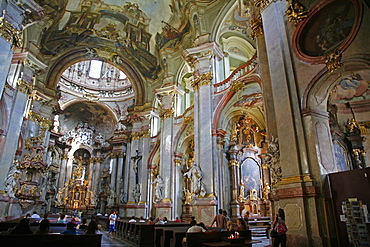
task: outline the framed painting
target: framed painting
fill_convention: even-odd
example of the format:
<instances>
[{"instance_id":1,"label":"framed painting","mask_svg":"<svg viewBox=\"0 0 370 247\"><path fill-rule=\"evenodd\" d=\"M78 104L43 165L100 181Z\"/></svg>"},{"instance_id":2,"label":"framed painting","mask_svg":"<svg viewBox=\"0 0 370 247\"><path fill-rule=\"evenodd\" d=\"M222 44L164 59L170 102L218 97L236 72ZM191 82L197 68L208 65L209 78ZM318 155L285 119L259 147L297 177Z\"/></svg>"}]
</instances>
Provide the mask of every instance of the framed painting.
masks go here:
<instances>
[{"instance_id":1,"label":"framed painting","mask_svg":"<svg viewBox=\"0 0 370 247\"><path fill-rule=\"evenodd\" d=\"M332 53L337 49L343 52L351 43L354 39L358 31L361 22L362 12L362 4L355 0L331 0L329 1L322 1L312 9L305 20L298 24L297 28L293 36L293 49L298 58L302 61L314 64L324 63L326 55Z\"/></svg>"}]
</instances>

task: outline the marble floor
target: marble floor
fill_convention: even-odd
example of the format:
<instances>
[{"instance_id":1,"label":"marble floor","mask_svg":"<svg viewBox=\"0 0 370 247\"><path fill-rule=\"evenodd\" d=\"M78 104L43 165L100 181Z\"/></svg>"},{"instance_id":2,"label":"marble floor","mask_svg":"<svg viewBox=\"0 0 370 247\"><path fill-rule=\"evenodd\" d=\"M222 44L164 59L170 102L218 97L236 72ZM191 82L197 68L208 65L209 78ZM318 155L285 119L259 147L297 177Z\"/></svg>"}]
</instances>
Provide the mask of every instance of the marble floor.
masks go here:
<instances>
[{"instance_id":1,"label":"marble floor","mask_svg":"<svg viewBox=\"0 0 370 247\"><path fill-rule=\"evenodd\" d=\"M117 238L112 239L107 236L107 232L106 231L102 231L103 236L102 237L102 247L113 247L117 246L124 247L133 247L136 246L124 240ZM269 239L268 239L265 237L253 237L253 240L257 240L261 241L261 243L253 244L253 247L266 247L270 246Z\"/></svg>"}]
</instances>

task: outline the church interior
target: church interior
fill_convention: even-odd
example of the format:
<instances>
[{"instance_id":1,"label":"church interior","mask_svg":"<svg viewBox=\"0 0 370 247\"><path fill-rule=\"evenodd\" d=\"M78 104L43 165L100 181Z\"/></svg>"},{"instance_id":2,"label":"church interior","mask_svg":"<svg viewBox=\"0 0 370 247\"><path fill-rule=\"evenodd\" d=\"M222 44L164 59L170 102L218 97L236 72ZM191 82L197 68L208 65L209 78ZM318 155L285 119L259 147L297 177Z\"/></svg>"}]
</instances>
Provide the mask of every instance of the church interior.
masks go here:
<instances>
[{"instance_id":1,"label":"church interior","mask_svg":"<svg viewBox=\"0 0 370 247\"><path fill-rule=\"evenodd\" d=\"M166 217L172 221L177 217L189 222L191 215L208 226L220 208L226 210L232 221L247 215L273 218L280 207L285 210L288 246L369 246L370 216L367 208L370 203L370 162L367 158L370 146L370 0L183 0L0 0L0 222L18 218L37 210L39 214L81 211L86 215L116 211L120 217Z\"/></svg>"}]
</instances>

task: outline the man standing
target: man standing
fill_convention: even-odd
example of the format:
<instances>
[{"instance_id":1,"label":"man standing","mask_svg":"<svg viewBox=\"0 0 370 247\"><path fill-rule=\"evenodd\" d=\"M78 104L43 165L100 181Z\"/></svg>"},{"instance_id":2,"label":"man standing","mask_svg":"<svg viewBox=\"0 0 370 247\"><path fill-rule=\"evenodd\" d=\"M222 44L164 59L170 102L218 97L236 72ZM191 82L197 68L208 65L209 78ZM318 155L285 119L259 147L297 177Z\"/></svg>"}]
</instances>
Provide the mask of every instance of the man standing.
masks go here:
<instances>
[{"instance_id":1,"label":"man standing","mask_svg":"<svg viewBox=\"0 0 370 247\"><path fill-rule=\"evenodd\" d=\"M223 228L221 229L226 229L227 227L227 222L226 218L223 214L223 210L221 209L219 209L219 214L215 216L210 226L211 226L211 228L216 221L216 227Z\"/></svg>"},{"instance_id":2,"label":"man standing","mask_svg":"<svg viewBox=\"0 0 370 247\"><path fill-rule=\"evenodd\" d=\"M114 211L110 214L109 219L110 223L109 224L109 229L108 236L110 236L113 240L114 236L113 238L113 232L114 234L116 230L115 227L116 221L118 218L117 213L118 212Z\"/></svg>"}]
</instances>

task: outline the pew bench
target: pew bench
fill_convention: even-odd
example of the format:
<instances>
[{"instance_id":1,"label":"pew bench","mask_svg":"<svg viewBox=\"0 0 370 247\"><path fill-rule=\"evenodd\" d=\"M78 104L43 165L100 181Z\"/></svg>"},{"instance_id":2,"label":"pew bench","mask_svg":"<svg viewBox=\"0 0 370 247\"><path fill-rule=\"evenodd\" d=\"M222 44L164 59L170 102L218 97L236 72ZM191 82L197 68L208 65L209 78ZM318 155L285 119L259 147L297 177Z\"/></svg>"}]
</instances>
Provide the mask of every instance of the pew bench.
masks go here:
<instances>
[{"instance_id":1,"label":"pew bench","mask_svg":"<svg viewBox=\"0 0 370 247\"><path fill-rule=\"evenodd\" d=\"M217 232L199 233L186 233L186 246L191 247L204 246L203 243L225 243L226 242L222 242L222 238L232 236L230 235L235 233L235 231L215 231ZM249 244L255 243L259 242L252 242L255 240L251 240L251 232L252 231L248 230L246 231L238 231L240 235L238 236L246 238L245 239L245 245L243 246L249 246ZM223 246L222 244L220 245Z\"/></svg>"},{"instance_id":2,"label":"pew bench","mask_svg":"<svg viewBox=\"0 0 370 247\"><path fill-rule=\"evenodd\" d=\"M13 247L51 247L49 246L58 247L101 247L101 240L102 236L101 234L83 235L73 235L51 234L0 234L0 242L2 246Z\"/></svg>"}]
</instances>

